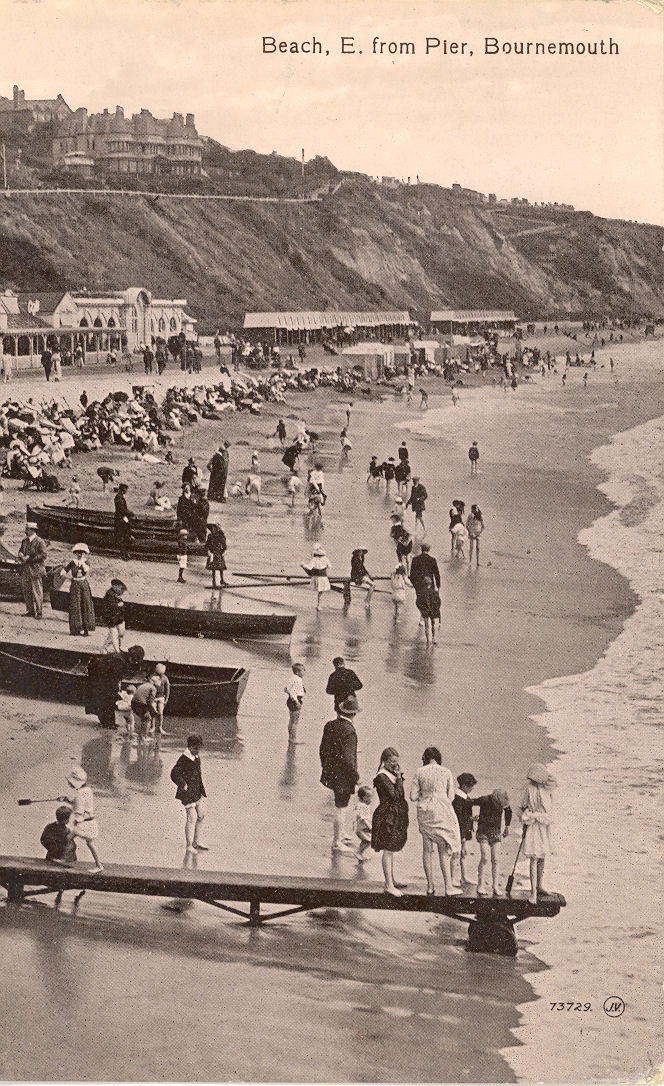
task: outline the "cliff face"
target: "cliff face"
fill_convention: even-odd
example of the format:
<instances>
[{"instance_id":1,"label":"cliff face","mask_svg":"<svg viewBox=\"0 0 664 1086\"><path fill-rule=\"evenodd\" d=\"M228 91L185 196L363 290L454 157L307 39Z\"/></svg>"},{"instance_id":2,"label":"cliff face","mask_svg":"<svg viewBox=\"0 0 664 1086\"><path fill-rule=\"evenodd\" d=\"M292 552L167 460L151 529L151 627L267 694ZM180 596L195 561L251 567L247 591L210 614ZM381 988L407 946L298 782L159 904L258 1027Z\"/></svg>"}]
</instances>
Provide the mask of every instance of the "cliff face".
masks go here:
<instances>
[{"instance_id":1,"label":"cliff face","mask_svg":"<svg viewBox=\"0 0 664 1086\"><path fill-rule=\"evenodd\" d=\"M201 331L241 324L245 310L410 308L425 318L431 308L514 308L519 316L562 316L567 313L627 315L633 313L664 315L664 228L596 218L590 214L471 205L432 185L390 190L357 177L345 180L337 191L314 204L235 203L134 196L58 195L0 197L0 289L95 289L143 285L159 296L186 297Z\"/></svg>"}]
</instances>

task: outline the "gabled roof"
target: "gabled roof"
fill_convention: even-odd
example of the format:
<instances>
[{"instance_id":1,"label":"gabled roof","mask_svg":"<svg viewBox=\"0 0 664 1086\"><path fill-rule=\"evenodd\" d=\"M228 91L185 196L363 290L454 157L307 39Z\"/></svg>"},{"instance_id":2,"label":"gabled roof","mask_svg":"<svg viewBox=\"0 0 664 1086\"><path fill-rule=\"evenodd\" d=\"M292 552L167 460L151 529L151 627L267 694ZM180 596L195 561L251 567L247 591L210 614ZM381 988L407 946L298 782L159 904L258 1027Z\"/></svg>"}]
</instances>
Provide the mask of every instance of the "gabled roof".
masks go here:
<instances>
[{"instance_id":1,"label":"gabled roof","mask_svg":"<svg viewBox=\"0 0 664 1086\"><path fill-rule=\"evenodd\" d=\"M22 314L28 314L28 303L35 300L39 302L39 308L38 313L45 313L50 314L54 313L60 303L65 296L67 292L63 291L57 292L17 292L17 296L19 305L19 309Z\"/></svg>"},{"instance_id":2,"label":"gabled roof","mask_svg":"<svg viewBox=\"0 0 664 1086\"><path fill-rule=\"evenodd\" d=\"M17 314L10 312L7 316L7 330L26 331L29 329L39 329L41 328L48 329L49 333L55 331L49 324L37 315L29 314L25 315L21 313Z\"/></svg>"}]
</instances>

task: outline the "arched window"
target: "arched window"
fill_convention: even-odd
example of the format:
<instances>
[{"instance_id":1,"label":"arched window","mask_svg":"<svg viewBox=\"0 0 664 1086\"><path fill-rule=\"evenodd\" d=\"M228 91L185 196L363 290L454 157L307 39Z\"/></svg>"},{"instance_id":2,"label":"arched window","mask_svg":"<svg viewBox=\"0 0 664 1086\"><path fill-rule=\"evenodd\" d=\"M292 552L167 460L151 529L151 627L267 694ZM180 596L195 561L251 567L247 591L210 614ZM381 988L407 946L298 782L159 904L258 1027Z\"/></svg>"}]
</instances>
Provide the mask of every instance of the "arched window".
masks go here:
<instances>
[{"instance_id":1,"label":"arched window","mask_svg":"<svg viewBox=\"0 0 664 1086\"><path fill-rule=\"evenodd\" d=\"M110 317L108 321L108 328L114 328L116 327L116 323L113 317Z\"/></svg>"},{"instance_id":2,"label":"arched window","mask_svg":"<svg viewBox=\"0 0 664 1086\"><path fill-rule=\"evenodd\" d=\"M81 327L86 328L89 326L86 318L85 316L80 320L79 325Z\"/></svg>"},{"instance_id":3,"label":"arched window","mask_svg":"<svg viewBox=\"0 0 664 1086\"><path fill-rule=\"evenodd\" d=\"M102 319L99 315L94 321L94 327L97 328L102 328L103 326L103 321Z\"/></svg>"},{"instance_id":4,"label":"arched window","mask_svg":"<svg viewBox=\"0 0 664 1086\"><path fill-rule=\"evenodd\" d=\"M177 331L177 323L175 317L171 317L170 322L170 330L173 332Z\"/></svg>"},{"instance_id":5,"label":"arched window","mask_svg":"<svg viewBox=\"0 0 664 1086\"><path fill-rule=\"evenodd\" d=\"M164 332L166 329L166 322L164 318L160 316L158 324L159 330L160 332Z\"/></svg>"}]
</instances>

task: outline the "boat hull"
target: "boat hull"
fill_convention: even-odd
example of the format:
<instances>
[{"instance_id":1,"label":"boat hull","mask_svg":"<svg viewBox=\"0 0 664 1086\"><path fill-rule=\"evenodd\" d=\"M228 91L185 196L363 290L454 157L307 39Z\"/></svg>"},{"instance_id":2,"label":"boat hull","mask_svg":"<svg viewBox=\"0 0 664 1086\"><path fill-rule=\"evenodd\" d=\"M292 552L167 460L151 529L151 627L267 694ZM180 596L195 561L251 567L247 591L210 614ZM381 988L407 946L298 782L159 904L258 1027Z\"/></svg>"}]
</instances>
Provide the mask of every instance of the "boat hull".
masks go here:
<instances>
[{"instance_id":1,"label":"boat hull","mask_svg":"<svg viewBox=\"0 0 664 1086\"><path fill-rule=\"evenodd\" d=\"M124 601L125 626L129 629L191 637L200 637L224 640L237 640L263 638L279 640L290 637L297 617L290 614L253 614L200 610L139 603L135 601ZM50 594L51 607L58 611L69 611L69 592L52 590ZM93 602L98 624L103 625L103 599L94 596Z\"/></svg>"},{"instance_id":2,"label":"boat hull","mask_svg":"<svg viewBox=\"0 0 664 1086\"><path fill-rule=\"evenodd\" d=\"M86 702L88 664L98 653L49 647L0 642L0 685L21 695L82 705ZM210 667L180 662L171 662L166 665L171 688L168 711L171 716L212 718L236 715L250 673L244 668ZM145 660L140 671L149 674L157 661Z\"/></svg>"},{"instance_id":3,"label":"boat hull","mask_svg":"<svg viewBox=\"0 0 664 1086\"><path fill-rule=\"evenodd\" d=\"M112 556L119 556L120 552L116 542L113 523L104 524L89 520L80 515L71 515L71 511L65 511L44 507L27 507L27 519L37 523L37 531L42 540L73 544L77 542L86 543L92 552ZM170 527L159 530L146 529L132 522L132 538L128 546L128 557L145 560L158 561L174 560L177 556L178 538L174 521ZM206 554L205 546L198 542L188 542L188 554L201 557ZM88 514L93 511L83 511Z\"/></svg>"}]
</instances>

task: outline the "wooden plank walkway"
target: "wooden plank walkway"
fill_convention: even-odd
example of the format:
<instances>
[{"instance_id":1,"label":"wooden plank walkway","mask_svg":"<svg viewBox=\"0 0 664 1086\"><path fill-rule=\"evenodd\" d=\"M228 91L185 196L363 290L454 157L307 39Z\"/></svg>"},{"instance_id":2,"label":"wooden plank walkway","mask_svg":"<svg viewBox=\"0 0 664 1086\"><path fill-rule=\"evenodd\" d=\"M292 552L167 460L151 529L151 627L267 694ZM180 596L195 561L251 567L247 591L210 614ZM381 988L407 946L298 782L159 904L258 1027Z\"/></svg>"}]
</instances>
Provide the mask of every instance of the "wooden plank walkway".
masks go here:
<instances>
[{"instance_id":1,"label":"wooden plank walkway","mask_svg":"<svg viewBox=\"0 0 664 1086\"><path fill-rule=\"evenodd\" d=\"M427 895L420 891L406 892L399 898L386 894L381 883L337 879L207 871L111 864L95 875L82 862L64 868L40 859L0 856L0 883L7 891L7 904L19 904L27 897L68 890L89 891L199 900L238 915L256 925L291 914L319 908L352 908L425 913L455 918L470 924L470 949L514 955L517 948L513 925L530 917L555 917L566 903L561 894L544 895L536 905L531 905L523 892L510 898ZM262 904L288 906L275 912L261 914ZM227 902L248 903L248 912L236 908Z\"/></svg>"}]
</instances>

